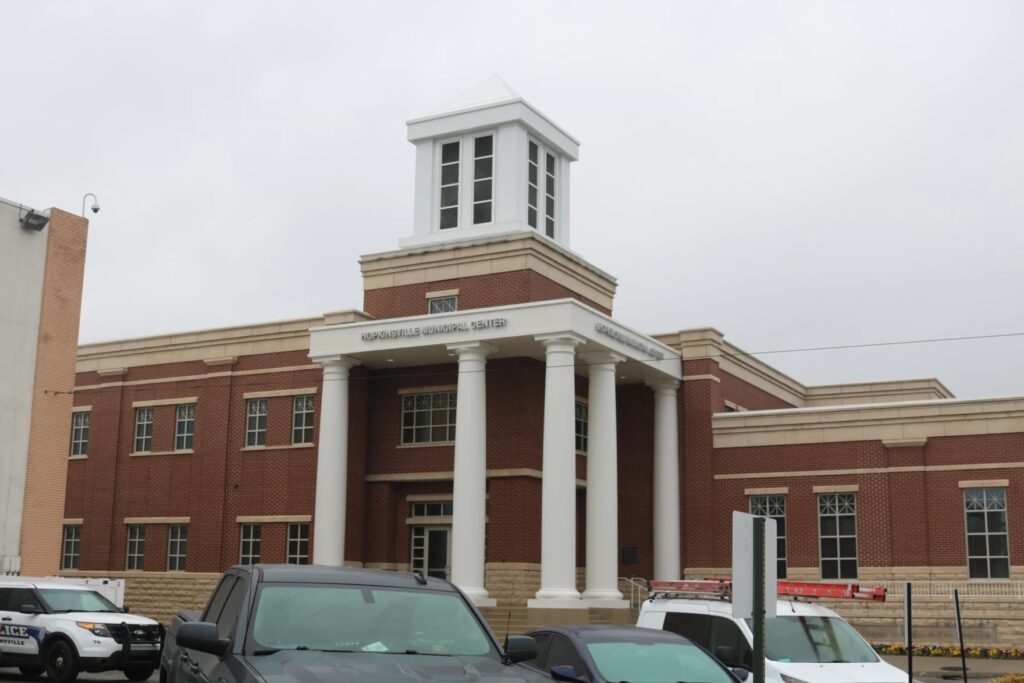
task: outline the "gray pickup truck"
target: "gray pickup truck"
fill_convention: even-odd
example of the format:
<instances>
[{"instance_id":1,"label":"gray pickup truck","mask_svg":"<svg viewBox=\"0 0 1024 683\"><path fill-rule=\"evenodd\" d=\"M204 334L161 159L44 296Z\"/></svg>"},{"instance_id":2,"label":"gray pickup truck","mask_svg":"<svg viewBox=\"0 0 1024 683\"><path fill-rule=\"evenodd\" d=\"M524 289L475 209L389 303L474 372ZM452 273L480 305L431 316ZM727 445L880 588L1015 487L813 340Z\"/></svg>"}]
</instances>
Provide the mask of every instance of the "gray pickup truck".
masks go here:
<instances>
[{"instance_id":1,"label":"gray pickup truck","mask_svg":"<svg viewBox=\"0 0 1024 683\"><path fill-rule=\"evenodd\" d=\"M509 637L503 649L475 607L458 589L447 581L412 574L321 566L257 565L232 567L224 575L203 612L180 612L173 620L161 654L160 683L342 683L346 681L405 682L414 679L448 682L536 683L551 680L521 663L536 656L536 641L526 636Z\"/></svg>"}]
</instances>

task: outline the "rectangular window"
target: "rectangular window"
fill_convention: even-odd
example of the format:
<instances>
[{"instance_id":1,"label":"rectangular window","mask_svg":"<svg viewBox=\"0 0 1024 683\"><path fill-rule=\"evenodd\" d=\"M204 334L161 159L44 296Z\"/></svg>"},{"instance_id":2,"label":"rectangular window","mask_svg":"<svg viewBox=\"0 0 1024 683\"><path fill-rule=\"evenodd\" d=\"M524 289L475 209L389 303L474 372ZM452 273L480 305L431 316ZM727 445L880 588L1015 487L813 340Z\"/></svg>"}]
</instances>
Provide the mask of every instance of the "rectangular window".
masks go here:
<instances>
[{"instance_id":1,"label":"rectangular window","mask_svg":"<svg viewBox=\"0 0 1024 683\"><path fill-rule=\"evenodd\" d=\"M76 524L63 525L63 537L61 567L63 569L79 569L80 550L81 540L81 526Z\"/></svg>"},{"instance_id":2,"label":"rectangular window","mask_svg":"<svg viewBox=\"0 0 1024 683\"><path fill-rule=\"evenodd\" d=\"M261 554L261 524L242 524L240 527L241 548L240 546L240 565L256 564L260 562Z\"/></svg>"},{"instance_id":3,"label":"rectangular window","mask_svg":"<svg viewBox=\"0 0 1024 683\"><path fill-rule=\"evenodd\" d=\"M1006 488L969 488L964 490L969 578L1009 578L1009 560L1007 526Z\"/></svg>"},{"instance_id":4,"label":"rectangular window","mask_svg":"<svg viewBox=\"0 0 1024 683\"><path fill-rule=\"evenodd\" d=\"M555 204L556 182L556 157L551 154L546 154L545 173L546 177L545 194L545 213L546 233L548 237L554 238L555 234Z\"/></svg>"},{"instance_id":5,"label":"rectangular window","mask_svg":"<svg viewBox=\"0 0 1024 683\"><path fill-rule=\"evenodd\" d=\"M126 570L143 570L144 566L145 536L145 526L138 524L127 525L127 545Z\"/></svg>"},{"instance_id":6,"label":"rectangular window","mask_svg":"<svg viewBox=\"0 0 1024 683\"><path fill-rule=\"evenodd\" d=\"M176 413L175 450L193 450L195 426L195 404L185 404L177 406Z\"/></svg>"},{"instance_id":7,"label":"rectangular window","mask_svg":"<svg viewBox=\"0 0 1024 683\"><path fill-rule=\"evenodd\" d=\"M136 415L134 452L141 453L151 451L152 443L153 421L153 408L136 408Z\"/></svg>"},{"instance_id":8,"label":"rectangular window","mask_svg":"<svg viewBox=\"0 0 1024 683\"><path fill-rule=\"evenodd\" d=\"M446 296L428 299L428 314L437 314L457 311L458 296Z\"/></svg>"},{"instance_id":9,"label":"rectangular window","mask_svg":"<svg viewBox=\"0 0 1024 683\"><path fill-rule=\"evenodd\" d=\"M588 405L581 402L575 402L575 447L577 452L586 453L588 446Z\"/></svg>"},{"instance_id":10,"label":"rectangular window","mask_svg":"<svg viewBox=\"0 0 1024 683\"><path fill-rule=\"evenodd\" d=\"M460 159L460 142L454 141L441 145L440 188L440 229L458 228Z\"/></svg>"},{"instance_id":11,"label":"rectangular window","mask_svg":"<svg viewBox=\"0 0 1024 683\"><path fill-rule=\"evenodd\" d=\"M455 440L456 410L456 391L407 394L402 397L402 444L451 442Z\"/></svg>"},{"instance_id":12,"label":"rectangular window","mask_svg":"<svg viewBox=\"0 0 1024 683\"><path fill-rule=\"evenodd\" d=\"M173 524L169 526L168 559L168 564L167 569L170 571L185 571L186 566L188 535L188 524Z\"/></svg>"},{"instance_id":13,"label":"rectangular window","mask_svg":"<svg viewBox=\"0 0 1024 683\"><path fill-rule=\"evenodd\" d=\"M87 456L89 435L90 412L73 412L71 443L71 456Z\"/></svg>"},{"instance_id":14,"label":"rectangular window","mask_svg":"<svg viewBox=\"0 0 1024 683\"><path fill-rule=\"evenodd\" d=\"M818 494L821 575L821 579L852 579L857 577L856 498L854 493Z\"/></svg>"},{"instance_id":15,"label":"rectangular window","mask_svg":"<svg viewBox=\"0 0 1024 683\"><path fill-rule=\"evenodd\" d=\"M765 517L776 520L777 540L777 578L782 579L787 577L786 566L786 495L752 495L750 499L750 514Z\"/></svg>"},{"instance_id":16,"label":"rectangular window","mask_svg":"<svg viewBox=\"0 0 1024 683\"><path fill-rule=\"evenodd\" d=\"M309 529L310 525L307 523L290 523L288 527L287 550L286 562L290 564L309 564Z\"/></svg>"},{"instance_id":17,"label":"rectangular window","mask_svg":"<svg viewBox=\"0 0 1024 683\"><path fill-rule=\"evenodd\" d=\"M314 417L314 395L294 396L293 405L293 421L292 444L313 444Z\"/></svg>"},{"instance_id":18,"label":"rectangular window","mask_svg":"<svg viewBox=\"0 0 1024 683\"><path fill-rule=\"evenodd\" d=\"M493 151L493 135L474 138L474 174L473 197L473 225L492 222L493 165L494 158Z\"/></svg>"},{"instance_id":19,"label":"rectangular window","mask_svg":"<svg viewBox=\"0 0 1024 683\"><path fill-rule=\"evenodd\" d=\"M531 227L536 228L537 224L539 200L539 149L537 144L531 140L528 144L528 223Z\"/></svg>"},{"instance_id":20,"label":"rectangular window","mask_svg":"<svg viewBox=\"0 0 1024 683\"><path fill-rule=\"evenodd\" d=\"M252 399L247 401L246 447L261 446L265 446L266 442L267 414L267 401L264 399Z\"/></svg>"},{"instance_id":21,"label":"rectangular window","mask_svg":"<svg viewBox=\"0 0 1024 683\"><path fill-rule=\"evenodd\" d=\"M450 500L440 502L421 502L413 503L412 508L412 517L450 517L453 513L453 504Z\"/></svg>"}]
</instances>

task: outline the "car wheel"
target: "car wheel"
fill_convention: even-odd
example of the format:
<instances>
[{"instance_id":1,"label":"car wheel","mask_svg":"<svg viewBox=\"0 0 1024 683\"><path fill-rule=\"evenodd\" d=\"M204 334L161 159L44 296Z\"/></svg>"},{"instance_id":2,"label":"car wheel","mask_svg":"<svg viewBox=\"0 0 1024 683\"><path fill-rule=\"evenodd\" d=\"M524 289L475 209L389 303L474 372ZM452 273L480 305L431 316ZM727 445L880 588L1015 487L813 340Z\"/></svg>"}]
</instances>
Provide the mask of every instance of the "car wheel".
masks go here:
<instances>
[{"instance_id":1,"label":"car wheel","mask_svg":"<svg viewBox=\"0 0 1024 683\"><path fill-rule=\"evenodd\" d=\"M135 666L133 667L129 667L124 670L124 674L130 681L145 681L152 675L155 669L151 666Z\"/></svg>"},{"instance_id":2,"label":"car wheel","mask_svg":"<svg viewBox=\"0 0 1024 683\"><path fill-rule=\"evenodd\" d=\"M36 678L45 672L45 668L41 666L19 666L19 670L24 678Z\"/></svg>"},{"instance_id":3,"label":"car wheel","mask_svg":"<svg viewBox=\"0 0 1024 683\"><path fill-rule=\"evenodd\" d=\"M75 648L65 640L55 640L47 647L45 658L45 668L48 678L55 683L70 683L78 677L78 657Z\"/></svg>"}]
</instances>

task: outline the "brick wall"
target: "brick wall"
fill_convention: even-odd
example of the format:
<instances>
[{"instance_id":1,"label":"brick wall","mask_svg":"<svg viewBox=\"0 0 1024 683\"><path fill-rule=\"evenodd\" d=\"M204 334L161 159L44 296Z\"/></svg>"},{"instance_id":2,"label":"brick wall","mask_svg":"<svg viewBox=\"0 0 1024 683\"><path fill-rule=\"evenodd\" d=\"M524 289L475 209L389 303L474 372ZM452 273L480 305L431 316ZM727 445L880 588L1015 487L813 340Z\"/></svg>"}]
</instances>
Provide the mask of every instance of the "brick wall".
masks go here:
<instances>
[{"instance_id":1,"label":"brick wall","mask_svg":"<svg viewBox=\"0 0 1024 683\"><path fill-rule=\"evenodd\" d=\"M364 310L377 319L423 315L427 313L426 292L459 289L459 310L465 310L556 299L573 298L609 315L611 311L532 270L524 270L468 277L368 290L364 292Z\"/></svg>"},{"instance_id":2,"label":"brick wall","mask_svg":"<svg viewBox=\"0 0 1024 683\"><path fill-rule=\"evenodd\" d=\"M20 548L22 560L21 573L28 575L48 575L59 570L61 547L60 542L64 507L62 500L66 479L70 441L72 399L70 394L74 381L75 352L77 345L88 221L58 209L51 209L51 217L48 225L43 289L36 356Z\"/></svg>"}]
</instances>

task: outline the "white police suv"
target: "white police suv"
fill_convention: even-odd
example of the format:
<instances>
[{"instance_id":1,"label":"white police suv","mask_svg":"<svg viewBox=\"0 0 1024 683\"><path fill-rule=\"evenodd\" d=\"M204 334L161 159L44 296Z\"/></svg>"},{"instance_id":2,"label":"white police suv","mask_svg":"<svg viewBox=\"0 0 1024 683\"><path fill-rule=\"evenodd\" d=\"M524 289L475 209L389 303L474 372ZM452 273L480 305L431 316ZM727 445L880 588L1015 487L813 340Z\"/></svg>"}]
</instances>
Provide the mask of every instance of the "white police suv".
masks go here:
<instances>
[{"instance_id":1,"label":"white police suv","mask_svg":"<svg viewBox=\"0 0 1024 683\"><path fill-rule=\"evenodd\" d=\"M54 683L70 683L82 672L121 670L129 680L142 681L148 678L159 664L163 627L153 620L128 614L89 587L57 582L52 583L19 581L16 577L2 577L0 581L0 667L17 667L28 678L45 673Z\"/></svg>"}]
</instances>

